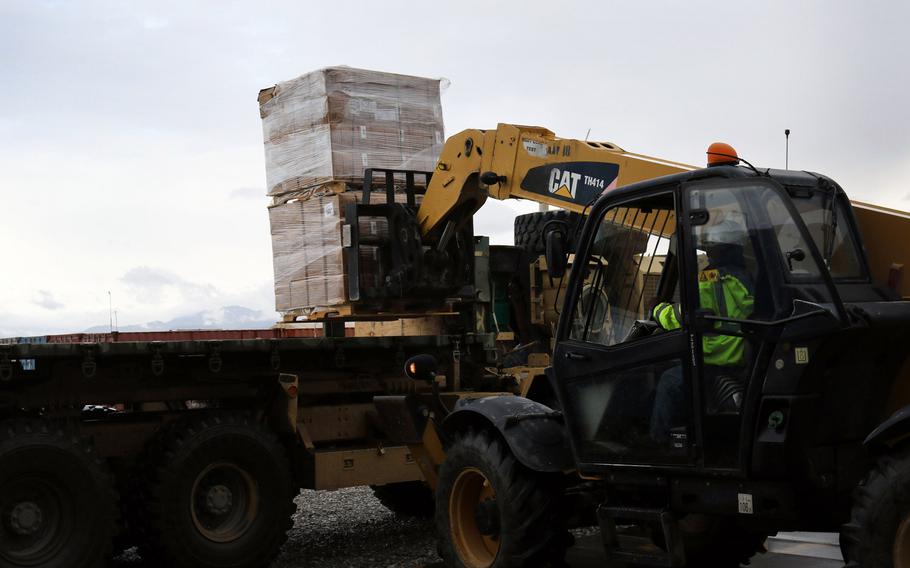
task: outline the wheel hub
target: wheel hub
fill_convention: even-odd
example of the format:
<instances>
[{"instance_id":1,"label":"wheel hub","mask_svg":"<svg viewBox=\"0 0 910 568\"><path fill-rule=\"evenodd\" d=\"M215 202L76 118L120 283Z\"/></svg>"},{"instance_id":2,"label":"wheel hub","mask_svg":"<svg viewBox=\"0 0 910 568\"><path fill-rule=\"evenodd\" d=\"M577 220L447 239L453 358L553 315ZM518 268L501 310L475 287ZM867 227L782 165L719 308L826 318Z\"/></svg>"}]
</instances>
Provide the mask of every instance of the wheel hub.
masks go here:
<instances>
[{"instance_id":1,"label":"wheel hub","mask_svg":"<svg viewBox=\"0 0 910 568\"><path fill-rule=\"evenodd\" d=\"M260 490L257 483L248 471L234 462L216 462L208 465L198 474L190 493L190 514L195 527L203 537L213 542L224 543L234 541L242 537L253 524L258 516L261 498Z\"/></svg>"},{"instance_id":2,"label":"wheel hub","mask_svg":"<svg viewBox=\"0 0 910 568\"><path fill-rule=\"evenodd\" d=\"M10 513L9 523L12 531L21 536L25 536L34 534L40 529L43 519L43 513L40 507L35 503L31 501L24 501L15 505Z\"/></svg>"},{"instance_id":3,"label":"wheel hub","mask_svg":"<svg viewBox=\"0 0 910 568\"><path fill-rule=\"evenodd\" d=\"M500 532L499 511L498 505L496 499L488 499L478 504L475 510L475 519L478 529L482 535L490 537L498 537Z\"/></svg>"},{"instance_id":4,"label":"wheel hub","mask_svg":"<svg viewBox=\"0 0 910 568\"><path fill-rule=\"evenodd\" d=\"M222 515L227 513L231 510L233 502L233 495L230 489L224 485L219 484L209 488L206 498L206 507L209 512L215 515Z\"/></svg>"}]
</instances>

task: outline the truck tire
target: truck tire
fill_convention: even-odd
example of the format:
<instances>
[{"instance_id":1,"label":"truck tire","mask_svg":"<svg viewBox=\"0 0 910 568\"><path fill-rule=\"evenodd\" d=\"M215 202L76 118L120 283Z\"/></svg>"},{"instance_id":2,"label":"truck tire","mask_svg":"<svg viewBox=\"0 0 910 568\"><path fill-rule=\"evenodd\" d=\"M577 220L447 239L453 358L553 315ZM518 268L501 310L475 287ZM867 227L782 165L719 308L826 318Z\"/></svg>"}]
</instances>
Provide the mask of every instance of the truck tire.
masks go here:
<instances>
[{"instance_id":1,"label":"truck tire","mask_svg":"<svg viewBox=\"0 0 910 568\"><path fill-rule=\"evenodd\" d=\"M434 494L427 484L421 481L392 483L379 486L371 486L374 496L388 509L400 516L428 518L432 517L435 509Z\"/></svg>"},{"instance_id":2,"label":"truck tire","mask_svg":"<svg viewBox=\"0 0 910 568\"><path fill-rule=\"evenodd\" d=\"M559 564L570 541L558 511L559 497L556 480L552 477L534 472L521 465L498 436L486 431L468 431L453 442L447 450L446 459L441 467L437 486L435 523L438 531L439 551L447 566L462 568L513 568L545 565L549 562Z\"/></svg>"},{"instance_id":3,"label":"truck tire","mask_svg":"<svg viewBox=\"0 0 910 568\"><path fill-rule=\"evenodd\" d=\"M148 453L142 489L142 507L138 509L137 528L141 539L139 553L150 565L186 568L214 568L228 566L235 568L256 568L269 565L285 541L295 507L292 499L296 496L286 452L273 434L244 413L207 413L178 423L164 431Z\"/></svg>"},{"instance_id":4,"label":"truck tire","mask_svg":"<svg viewBox=\"0 0 910 568\"><path fill-rule=\"evenodd\" d=\"M79 438L76 432L53 422L37 419L16 419L0 423L0 527L0 567L54 568L92 568L104 565L111 556L111 542L116 523L116 495L112 477L104 462L96 456L90 443Z\"/></svg>"},{"instance_id":5,"label":"truck tire","mask_svg":"<svg viewBox=\"0 0 910 568\"><path fill-rule=\"evenodd\" d=\"M568 253L574 250L574 237L576 228L581 226L583 216L577 213L565 210L552 210L543 212L538 212L516 216L514 224L514 245L525 249L534 254L541 254L545 253L545 247L543 231L546 224L551 221L564 221L567 225L566 244Z\"/></svg>"},{"instance_id":6,"label":"truck tire","mask_svg":"<svg viewBox=\"0 0 910 568\"><path fill-rule=\"evenodd\" d=\"M910 448L904 448L892 454L880 457L875 466L862 483L856 488L850 521L841 528L840 545L847 568L904 568L910 566L910 494L907 490L910 485Z\"/></svg>"}]
</instances>

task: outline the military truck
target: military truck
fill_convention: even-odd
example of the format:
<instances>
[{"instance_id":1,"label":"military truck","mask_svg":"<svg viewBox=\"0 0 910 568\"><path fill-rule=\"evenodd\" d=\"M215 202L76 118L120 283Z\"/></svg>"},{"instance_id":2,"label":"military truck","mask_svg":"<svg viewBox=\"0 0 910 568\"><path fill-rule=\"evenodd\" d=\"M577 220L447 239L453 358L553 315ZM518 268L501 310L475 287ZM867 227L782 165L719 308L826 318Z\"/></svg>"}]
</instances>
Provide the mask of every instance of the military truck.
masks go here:
<instances>
[{"instance_id":1,"label":"military truck","mask_svg":"<svg viewBox=\"0 0 910 568\"><path fill-rule=\"evenodd\" d=\"M432 500L418 462L439 459L436 445L408 447L399 432L395 407L382 402L390 397L433 392L430 385L403 376L403 363L414 354L430 352L444 363L438 381L455 398L501 392L528 394L539 371L548 362L549 336L556 320L551 304L559 283L549 278L538 254L545 222L575 223L564 210L519 217L516 227L519 246L491 246L487 238L474 235L471 220L489 188L500 188L494 197L506 198L514 174L516 195L582 209L593 191L662 174L680 167L626 153L610 143L567 146L546 129L501 125L497 130L465 132L448 141L434 173L367 168L358 202L349 204L345 219L350 305L391 298L397 309L326 312L304 323L283 323L270 330L243 330L53 335L0 341L0 565L17 567L98 566L117 549L138 544L141 555L160 565L206 567L267 565L284 541L298 488L328 489L371 484L382 501L395 510L411 513L432 511ZM380 219L390 227L386 241L369 243L383 251L379 280L398 283L379 289L362 286L357 261L363 219ZM570 170L573 160L595 160L606 169L590 186ZM489 160L511 162L510 180L480 178ZM567 175L565 188L553 186L555 177L539 167L561 168Z\"/></svg>"}]
</instances>

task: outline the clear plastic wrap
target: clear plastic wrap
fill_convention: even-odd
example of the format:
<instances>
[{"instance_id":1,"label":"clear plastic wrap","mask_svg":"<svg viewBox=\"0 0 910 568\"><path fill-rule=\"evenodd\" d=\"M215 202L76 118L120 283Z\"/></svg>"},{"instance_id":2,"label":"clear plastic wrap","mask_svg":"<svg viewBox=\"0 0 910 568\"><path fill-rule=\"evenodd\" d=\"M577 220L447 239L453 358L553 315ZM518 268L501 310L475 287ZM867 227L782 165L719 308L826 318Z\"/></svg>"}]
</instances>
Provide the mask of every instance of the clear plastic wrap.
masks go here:
<instances>
[{"instance_id":1,"label":"clear plastic wrap","mask_svg":"<svg viewBox=\"0 0 910 568\"><path fill-rule=\"evenodd\" d=\"M361 182L364 169L369 167L433 171L444 141L444 130L440 98L440 80L341 67L318 70L263 90L259 94L264 139L268 194L275 197L331 181Z\"/></svg>"},{"instance_id":2,"label":"clear plastic wrap","mask_svg":"<svg viewBox=\"0 0 910 568\"><path fill-rule=\"evenodd\" d=\"M301 201L293 201L271 206L269 210L271 228L275 285L276 310L284 313L348 304L347 288L346 257L350 250L343 231L345 209L348 204L363 199L360 190L320 196ZM383 243L389 239L387 219L375 217L360 217L358 224L361 245L358 250L360 269L360 285L365 288L381 286ZM375 204L386 203L386 197L383 192L372 192L370 201ZM396 203L406 203L406 195L400 192L396 197Z\"/></svg>"}]
</instances>

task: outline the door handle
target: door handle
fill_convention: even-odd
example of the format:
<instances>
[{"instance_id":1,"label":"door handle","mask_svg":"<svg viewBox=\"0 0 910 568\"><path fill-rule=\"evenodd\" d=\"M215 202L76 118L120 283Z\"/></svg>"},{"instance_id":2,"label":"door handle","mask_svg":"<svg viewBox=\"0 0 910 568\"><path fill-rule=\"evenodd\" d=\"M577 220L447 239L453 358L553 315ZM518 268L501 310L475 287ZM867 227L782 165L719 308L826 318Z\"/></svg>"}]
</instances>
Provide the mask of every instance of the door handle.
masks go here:
<instances>
[{"instance_id":1,"label":"door handle","mask_svg":"<svg viewBox=\"0 0 910 568\"><path fill-rule=\"evenodd\" d=\"M569 351L565 353L565 358L570 360L581 361L585 361L590 360L588 356L584 354Z\"/></svg>"}]
</instances>

